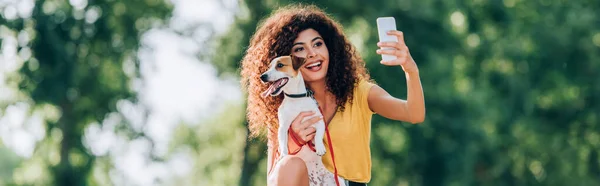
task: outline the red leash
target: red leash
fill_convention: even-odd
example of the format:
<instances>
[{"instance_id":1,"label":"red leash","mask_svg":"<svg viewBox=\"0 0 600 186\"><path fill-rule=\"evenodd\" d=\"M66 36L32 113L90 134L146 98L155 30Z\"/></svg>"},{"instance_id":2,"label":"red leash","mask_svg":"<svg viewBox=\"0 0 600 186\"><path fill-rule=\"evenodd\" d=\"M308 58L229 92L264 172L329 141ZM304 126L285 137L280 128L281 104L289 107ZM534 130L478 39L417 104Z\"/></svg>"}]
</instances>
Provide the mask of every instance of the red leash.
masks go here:
<instances>
[{"instance_id":1,"label":"red leash","mask_svg":"<svg viewBox=\"0 0 600 186\"><path fill-rule=\"evenodd\" d=\"M332 161L334 166L334 173L335 177L334 178L337 186L341 185L339 183L337 169L335 162L334 153L332 145L332 140L331 142L330 134L328 128L329 123L324 119L323 121L325 122L325 128L328 142L329 150L331 154ZM319 106L319 109L322 115L324 116L323 112Z\"/></svg>"},{"instance_id":2,"label":"red leash","mask_svg":"<svg viewBox=\"0 0 600 186\"><path fill-rule=\"evenodd\" d=\"M301 149L304 145L308 144L308 147L314 152L316 152L316 150L314 147L314 143L311 141L305 142L307 141L302 140L291 128L288 131L288 135L290 135L294 143L300 147L296 151L292 152L289 151L289 148L288 150L288 154L292 155L296 155Z\"/></svg>"}]
</instances>

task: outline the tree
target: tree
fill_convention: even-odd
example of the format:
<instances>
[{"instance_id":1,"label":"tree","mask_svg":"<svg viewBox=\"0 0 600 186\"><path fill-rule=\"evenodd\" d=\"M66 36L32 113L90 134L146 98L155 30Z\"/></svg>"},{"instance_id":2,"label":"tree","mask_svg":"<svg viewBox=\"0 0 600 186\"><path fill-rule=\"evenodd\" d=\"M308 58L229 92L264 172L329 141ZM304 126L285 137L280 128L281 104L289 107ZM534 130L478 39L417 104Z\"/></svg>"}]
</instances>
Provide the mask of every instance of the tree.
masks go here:
<instances>
[{"instance_id":1,"label":"tree","mask_svg":"<svg viewBox=\"0 0 600 186\"><path fill-rule=\"evenodd\" d=\"M87 185L97 183L89 176L96 159L82 143L82 134L88 124L94 122L100 123L108 114L116 111L116 103L120 100L136 101L136 96L133 89L132 80L139 77L139 73L136 52L139 47L140 36L145 31L153 27L162 25L170 15L171 5L163 1L156 0L140 1L131 0L123 1L102 0L86 1L55 1L37 0L30 15L18 17L0 18L0 23L14 35L19 32L19 37L29 38L17 48L19 52L30 52L31 55L21 59L24 63L13 80L18 81L20 91L26 95L35 107L49 107L59 112L59 117L54 120L46 120L45 130L48 137L38 144L34 159L48 166L47 170L52 176L47 180L39 180L34 182L47 184L48 181L56 185ZM45 153L51 153L53 148L58 148L58 159L54 160Z\"/></svg>"}]
</instances>

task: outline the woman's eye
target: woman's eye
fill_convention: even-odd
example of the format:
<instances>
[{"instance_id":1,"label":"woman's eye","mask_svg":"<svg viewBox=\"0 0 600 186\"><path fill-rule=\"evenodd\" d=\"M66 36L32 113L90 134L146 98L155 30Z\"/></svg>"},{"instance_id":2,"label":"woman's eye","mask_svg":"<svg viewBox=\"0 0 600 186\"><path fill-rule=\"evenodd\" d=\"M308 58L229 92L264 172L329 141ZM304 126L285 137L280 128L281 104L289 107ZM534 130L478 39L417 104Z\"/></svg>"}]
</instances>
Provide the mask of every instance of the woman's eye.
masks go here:
<instances>
[{"instance_id":1,"label":"woman's eye","mask_svg":"<svg viewBox=\"0 0 600 186\"><path fill-rule=\"evenodd\" d=\"M303 50L303 48L301 47L297 47L299 48L294 49L294 52L299 52Z\"/></svg>"},{"instance_id":2,"label":"woman's eye","mask_svg":"<svg viewBox=\"0 0 600 186\"><path fill-rule=\"evenodd\" d=\"M323 43L321 42L317 42L316 44L315 42L315 47L319 47L323 45Z\"/></svg>"},{"instance_id":3,"label":"woman's eye","mask_svg":"<svg viewBox=\"0 0 600 186\"><path fill-rule=\"evenodd\" d=\"M276 67L280 68L284 66L283 64L279 63L279 65L278 63Z\"/></svg>"}]
</instances>

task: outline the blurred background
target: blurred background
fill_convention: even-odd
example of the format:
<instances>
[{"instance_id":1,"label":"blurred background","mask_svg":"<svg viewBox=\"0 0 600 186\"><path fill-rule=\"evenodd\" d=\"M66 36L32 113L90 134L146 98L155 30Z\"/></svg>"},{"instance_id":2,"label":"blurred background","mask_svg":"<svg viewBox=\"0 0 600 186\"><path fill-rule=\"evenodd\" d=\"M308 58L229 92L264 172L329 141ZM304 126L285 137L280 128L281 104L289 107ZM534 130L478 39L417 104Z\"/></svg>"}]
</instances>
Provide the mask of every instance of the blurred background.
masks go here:
<instances>
[{"instance_id":1,"label":"blurred background","mask_svg":"<svg viewBox=\"0 0 600 186\"><path fill-rule=\"evenodd\" d=\"M239 63L260 20L279 7L298 2L283 0L0 0L0 185L266 185L266 147L264 138L247 139L245 112L245 94L239 86ZM600 185L600 0L567 1L563 0L471 0L467 1L409 0L332 0L299 2L318 5L342 24L346 35L361 53L373 78L381 86L396 97L406 98L405 78L400 68L382 66L375 52L377 39L376 17L394 16L419 67L427 109L426 121L420 125L391 121L375 115L372 124L372 179L369 185L427 186L450 185Z\"/></svg>"}]
</instances>

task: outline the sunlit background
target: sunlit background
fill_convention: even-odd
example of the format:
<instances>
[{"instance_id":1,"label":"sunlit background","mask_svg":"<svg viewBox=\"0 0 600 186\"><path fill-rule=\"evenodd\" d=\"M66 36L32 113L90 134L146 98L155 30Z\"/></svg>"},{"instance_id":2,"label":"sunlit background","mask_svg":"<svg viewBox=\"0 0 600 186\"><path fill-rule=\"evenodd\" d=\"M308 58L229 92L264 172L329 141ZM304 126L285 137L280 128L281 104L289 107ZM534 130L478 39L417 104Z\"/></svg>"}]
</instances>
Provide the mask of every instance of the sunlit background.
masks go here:
<instances>
[{"instance_id":1,"label":"sunlit background","mask_svg":"<svg viewBox=\"0 0 600 186\"><path fill-rule=\"evenodd\" d=\"M260 20L279 7L294 3L287 0L0 0L0 185L266 185L266 146L263 138L247 139L245 112L245 95L239 84L239 63ZM394 16L419 67L426 100L427 118L423 124L415 125L374 117L371 142L373 164L372 185L600 185L600 9L600 1L541 0L537 1L509 0L490 1L384 0L376 1L333 0L329 1L299 1L319 6L342 24L346 35L358 49L375 81L395 97L406 98L406 85L400 68L380 66L380 56L375 54L377 38L376 17Z\"/></svg>"}]
</instances>

